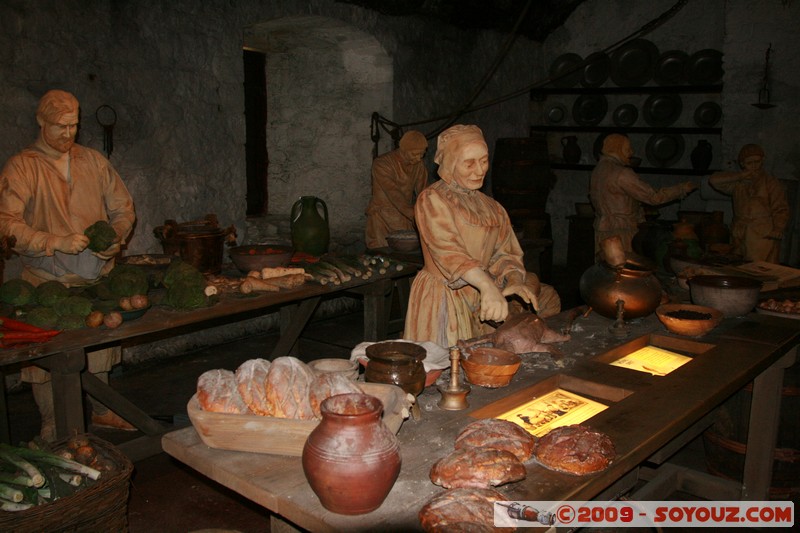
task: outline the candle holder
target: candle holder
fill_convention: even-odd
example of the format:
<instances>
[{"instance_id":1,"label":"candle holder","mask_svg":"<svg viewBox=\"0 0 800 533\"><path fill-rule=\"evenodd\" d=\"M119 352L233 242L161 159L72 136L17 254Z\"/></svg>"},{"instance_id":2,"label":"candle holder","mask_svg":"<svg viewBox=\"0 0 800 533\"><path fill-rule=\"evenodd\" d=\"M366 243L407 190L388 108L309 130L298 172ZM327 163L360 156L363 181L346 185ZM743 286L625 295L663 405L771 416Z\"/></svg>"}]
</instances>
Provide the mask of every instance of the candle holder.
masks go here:
<instances>
[{"instance_id":1,"label":"candle holder","mask_svg":"<svg viewBox=\"0 0 800 533\"><path fill-rule=\"evenodd\" d=\"M466 396L471 390L469 386L461 383L460 376L460 350L456 347L450 347L450 353L451 371L449 385L445 388L437 387L442 396L437 405L444 410L462 410L468 407Z\"/></svg>"}]
</instances>

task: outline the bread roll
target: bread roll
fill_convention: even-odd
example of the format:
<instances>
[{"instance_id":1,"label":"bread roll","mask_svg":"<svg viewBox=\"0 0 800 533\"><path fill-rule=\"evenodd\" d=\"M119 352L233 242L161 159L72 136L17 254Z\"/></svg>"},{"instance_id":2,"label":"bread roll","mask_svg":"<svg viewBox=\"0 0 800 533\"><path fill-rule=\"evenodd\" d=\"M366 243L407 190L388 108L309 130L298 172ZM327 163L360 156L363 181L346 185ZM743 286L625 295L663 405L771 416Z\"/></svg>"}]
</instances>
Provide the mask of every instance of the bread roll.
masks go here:
<instances>
[{"instance_id":1,"label":"bread roll","mask_svg":"<svg viewBox=\"0 0 800 533\"><path fill-rule=\"evenodd\" d=\"M340 374L330 373L320 373L315 379L310 388L310 401L312 409L316 418L321 418L321 403L326 399L337 394L356 393L363 393L362 389L352 380L347 378Z\"/></svg>"},{"instance_id":2,"label":"bread roll","mask_svg":"<svg viewBox=\"0 0 800 533\"><path fill-rule=\"evenodd\" d=\"M202 409L206 411L239 414L251 413L239 393L234 373L230 370L220 369L214 369L205 372L199 376L197 383L197 399Z\"/></svg>"},{"instance_id":3,"label":"bread roll","mask_svg":"<svg viewBox=\"0 0 800 533\"><path fill-rule=\"evenodd\" d=\"M449 490L436 496L423 506L418 515L422 528L427 532L473 531L478 532L483 531L486 527L489 531L502 532L512 532L516 528L494 528L494 501L509 501L502 493L492 489L472 489L460 488Z\"/></svg>"},{"instance_id":4,"label":"bread roll","mask_svg":"<svg viewBox=\"0 0 800 533\"><path fill-rule=\"evenodd\" d=\"M266 399L269 405L269 409L273 417L309 420L315 418L310 399L310 388L316 377L314 371L299 359L287 356L277 358L271 362L266 381Z\"/></svg>"},{"instance_id":5,"label":"bread roll","mask_svg":"<svg viewBox=\"0 0 800 533\"><path fill-rule=\"evenodd\" d=\"M245 403L253 413L265 416L272 416L271 407L266 398L266 381L269 369L271 365L270 361L259 358L248 360L241 364L235 371L235 376L238 390L242 398Z\"/></svg>"},{"instance_id":6,"label":"bread roll","mask_svg":"<svg viewBox=\"0 0 800 533\"><path fill-rule=\"evenodd\" d=\"M551 469L571 474L582 475L604 470L615 457L616 453L611 439L606 435L580 425L570 425L554 429L538 440L534 453L537 460L543 465Z\"/></svg>"},{"instance_id":7,"label":"bread roll","mask_svg":"<svg viewBox=\"0 0 800 533\"><path fill-rule=\"evenodd\" d=\"M430 478L433 483L448 488L487 488L521 480L526 477L526 468L514 454L508 451L488 448L465 447L454 451L434 464L430 472Z\"/></svg>"},{"instance_id":8,"label":"bread roll","mask_svg":"<svg viewBox=\"0 0 800 533\"><path fill-rule=\"evenodd\" d=\"M458 435L455 442L455 449L470 447L490 448L504 450L511 452L522 462L526 461L531 458L536 441L535 437L518 425L510 421L495 419L481 419L467 425Z\"/></svg>"}]
</instances>

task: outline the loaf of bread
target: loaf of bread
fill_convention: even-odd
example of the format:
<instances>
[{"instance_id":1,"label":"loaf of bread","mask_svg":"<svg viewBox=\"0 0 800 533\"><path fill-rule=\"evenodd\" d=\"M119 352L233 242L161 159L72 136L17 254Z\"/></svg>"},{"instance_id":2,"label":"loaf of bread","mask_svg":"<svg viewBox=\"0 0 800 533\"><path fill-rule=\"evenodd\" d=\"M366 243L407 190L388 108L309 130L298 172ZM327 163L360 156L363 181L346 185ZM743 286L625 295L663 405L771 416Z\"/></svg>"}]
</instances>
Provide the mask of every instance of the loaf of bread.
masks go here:
<instances>
[{"instance_id":1,"label":"loaf of bread","mask_svg":"<svg viewBox=\"0 0 800 533\"><path fill-rule=\"evenodd\" d=\"M272 361L266 378L266 397L272 416L280 418L289 418L306 420L315 419L314 411L311 406L310 396L311 386L316 377L315 372L304 363L296 358L287 356L279 357Z\"/></svg>"},{"instance_id":2,"label":"loaf of bread","mask_svg":"<svg viewBox=\"0 0 800 533\"><path fill-rule=\"evenodd\" d=\"M518 425L510 421L488 418L478 420L467 425L458 435L455 442L455 448L460 449L468 447L490 448L504 450L511 452L522 462L526 461L531 458L536 441L535 437Z\"/></svg>"},{"instance_id":3,"label":"loaf of bread","mask_svg":"<svg viewBox=\"0 0 800 533\"><path fill-rule=\"evenodd\" d=\"M434 497L423 506L418 515L422 527L427 533L440 532L474 532L479 533L486 531L506 533L512 531L516 528L494 528L494 502L508 500L504 495L494 489L477 489L459 488L449 490Z\"/></svg>"},{"instance_id":4,"label":"loaf of bread","mask_svg":"<svg viewBox=\"0 0 800 533\"><path fill-rule=\"evenodd\" d=\"M340 374L324 372L319 374L312 383L310 389L310 402L315 418L321 418L321 403L326 399L337 394L358 393L363 393L362 389L352 380Z\"/></svg>"},{"instance_id":5,"label":"loaf of bread","mask_svg":"<svg viewBox=\"0 0 800 533\"><path fill-rule=\"evenodd\" d=\"M247 414L251 412L243 400L239 392L234 372L223 369L214 369L205 372L198 377L197 384L197 398L201 408L205 411L240 414Z\"/></svg>"},{"instance_id":6,"label":"loaf of bread","mask_svg":"<svg viewBox=\"0 0 800 533\"><path fill-rule=\"evenodd\" d=\"M432 467L430 473L430 478L433 483L447 488L487 488L521 480L526 477L526 468L514 454L508 451L489 448L466 447L454 451L437 461Z\"/></svg>"},{"instance_id":7,"label":"loaf of bread","mask_svg":"<svg viewBox=\"0 0 800 533\"><path fill-rule=\"evenodd\" d=\"M537 460L543 465L551 469L571 474L582 475L605 470L616 455L615 449L611 440L607 435L592 430L582 425L570 425L554 429L538 440L534 453Z\"/></svg>"},{"instance_id":8,"label":"loaf of bread","mask_svg":"<svg viewBox=\"0 0 800 533\"><path fill-rule=\"evenodd\" d=\"M271 362L260 358L248 360L241 364L235 371L235 376L239 392L243 400L252 412L259 415L268 416L272 416L271 407L266 397L266 382Z\"/></svg>"}]
</instances>

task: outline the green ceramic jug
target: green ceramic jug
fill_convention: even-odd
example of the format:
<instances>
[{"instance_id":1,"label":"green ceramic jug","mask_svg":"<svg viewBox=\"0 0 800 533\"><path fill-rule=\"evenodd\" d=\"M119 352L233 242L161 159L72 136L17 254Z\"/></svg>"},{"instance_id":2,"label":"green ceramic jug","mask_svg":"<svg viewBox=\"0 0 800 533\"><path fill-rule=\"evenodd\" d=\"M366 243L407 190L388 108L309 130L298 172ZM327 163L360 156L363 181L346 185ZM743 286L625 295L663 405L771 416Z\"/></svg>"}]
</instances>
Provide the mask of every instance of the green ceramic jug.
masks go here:
<instances>
[{"instance_id":1,"label":"green ceramic jug","mask_svg":"<svg viewBox=\"0 0 800 533\"><path fill-rule=\"evenodd\" d=\"M315 256L319 256L327 252L330 238L327 207L324 201L314 196L301 196L292 207L290 216L292 241L295 251L307 253ZM321 206L321 215L319 208Z\"/></svg>"}]
</instances>

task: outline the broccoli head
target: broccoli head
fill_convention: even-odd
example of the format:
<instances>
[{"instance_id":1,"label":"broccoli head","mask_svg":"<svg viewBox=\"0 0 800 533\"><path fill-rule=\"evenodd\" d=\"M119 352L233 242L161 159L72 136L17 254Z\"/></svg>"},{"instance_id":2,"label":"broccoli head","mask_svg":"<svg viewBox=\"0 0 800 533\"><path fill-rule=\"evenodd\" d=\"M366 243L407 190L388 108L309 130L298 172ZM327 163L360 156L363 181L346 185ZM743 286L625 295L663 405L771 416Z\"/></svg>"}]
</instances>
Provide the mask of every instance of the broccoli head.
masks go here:
<instances>
[{"instance_id":1,"label":"broccoli head","mask_svg":"<svg viewBox=\"0 0 800 533\"><path fill-rule=\"evenodd\" d=\"M26 322L32 325L48 329L56 328L59 321L59 315L55 310L49 307L36 307L26 314L25 319Z\"/></svg>"},{"instance_id":2,"label":"broccoli head","mask_svg":"<svg viewBox=\"0 0 800 533\"><path fill-rule=\"evenodd\" d=\"M118 265L108 274L108 284L111 294L116 297L132 296L136 294L147 294L149 290L149 286L147 273L141 268L131 265Z\"/></svg>"},{"instance_id":3,"label":"broccoli head","mask_svg":"<svg viewBox=\"0 0 800 533\"><path fill-rule=\"evenodd\" d=\"M61 301L56 308L57 313L63 318L64 317L72 315L81 317L83 319L92 311L93 307L91 300L83 296L73 295ZM64 330L69 328L60 328Z\"/></svg>"},{"instance_id":4,"label":"broccoli head","mask_svg":"<svg viewBox=\"0 0 800 533\"><path fill-rule=\"evenodd\" d=\"M205 287L205 279L202 273L194 266L182 260L172 260L165 273L161 283L168 288L175 284L182 282L188 282Z\"/></svg>"},{"instance_id":5,"label":"broccoli head","mask_svg":"<svg viewBox=\"0 0 800 533\"><path fill-rule=\"evenodd\" d=\"M95 252L100 252L106 250L114 243L117 238L116 230L105 220L100 220L85 229L84 233L90 240L88 246L89 249Z\"/></svg>"},{"instance_id":6,"label":"broccoli head","mask_svg":"<svg viewBox=\"0 0 800 533\"><path fill-rule=\"evenodd\" d=\"M12 279L7 281L0 286L0 302L16 306L22 306L30 303L34 301L35 287L28 281L20 279Z\"/></svg>"},{"instance_id":7,"label":"broccoli head","mask_svg":"<svg viewBox=\"0 0 800 533\"><path fill-rule=\"evenodd\" d=\"M36 287L34 292L36 302L40 305L46 307L54 307L70 296L70 291L66 286L59 282L54 280L50 280L41 284Z\"/></svg>"},{"instance_id":8,"label":"broccoli head","mask_svg":"<svg viewBox=\"0 0 800 533\"><path fill-rule=\"evenodd\" d=\"M180 279L175 281L168 287L162 303L177 309L193 309L205 306L207 302L205 292L205 283L196 280L184 279Z\"/></svg>"},{"instance_id":9,"label":"broccoli head","mask_svg":"<svg viewBox=\"0 0 800 533\"><path fill-rule=\"evenodd\" d=\"M66 314L59 317L55 325L55 329L64 330L79 329L86 326L85 320L85 315L83 316L75 314Z\"/></svg>"}]
</instances>

